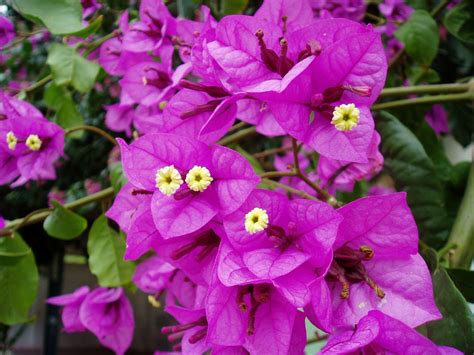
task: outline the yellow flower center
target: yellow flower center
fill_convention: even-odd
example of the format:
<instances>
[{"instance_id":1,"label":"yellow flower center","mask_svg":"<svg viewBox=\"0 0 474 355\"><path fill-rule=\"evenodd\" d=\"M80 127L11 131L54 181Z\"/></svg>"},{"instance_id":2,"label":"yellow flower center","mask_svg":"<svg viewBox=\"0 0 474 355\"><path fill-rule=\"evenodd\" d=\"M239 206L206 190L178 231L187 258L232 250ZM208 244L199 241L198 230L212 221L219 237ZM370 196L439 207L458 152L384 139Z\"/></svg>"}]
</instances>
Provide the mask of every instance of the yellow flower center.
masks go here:
<instances>
[{"instance_id":1,"label":"yellow flower center","mask_svg":"<svg viewBox=\"0 0 474 355\"><path fill-rule=\"evenodd\" d=\"M351 103L352 104L342 104L336 107L333 112L333 116L331 122L337 130L342 131L350 131L358 125L360 116L360 111L355 105Z\"/></svg>"},{"instance_id":2,"label":"yellow flower center","mask_svg":"<svg viewBox=\"0 0 474 355\"><path fill-rule=\"evenodd\" d=\"M174 194L179 188L183 182L183 181L179 172L173 165L169 165L160 169L156 173L156 187L165 195L170 196Z\"/></svg>"},{"instance_id":3,"label":"yellow flower center","mask_svg":"<svg viewBox=\"0 0 474 355\"><path fill-rule=\"evenodd\" d=\"M168 101L164 100L159 103L159 108L162 110L165 108L168 103Z\"/></svg>"},{"instance_id":4,"label":"yellow flower center","mask_svg":"<svg viewBox=\"0 0 474 355\"><path fill-rule=\"evenodd\" d=\"M249 212L245 216L245 227L246 231L250 234L254 234L260 232L264 230L268 227L269 219L267 212L263 209L259 208L255 208Z\"/></svg>"},{"instance_id":5,"label":"yellow flower center","mask_svg":"<svg viewBox=\"0 0 474 355\"><path fill-rule=\"evenodd\" d=\"M7 133L6 137L6 141L10 150L15 150L18 140L17 138L12 131L11 131Z\"/></svg>"},{"instance_id":6,"label":"yellow flower center","mask_svg":"<svg viewBox=\"0 0 474 355\"><path fill-rule=\"evenodd\" d=\"M198 192L202 192L206 190L209 186L213 180L209 170L205 167L198 166L194 166L187 174L185 180L190 190Z\"/></svg>"},{"instance_id":7,"label":"yellow flower center","mask_svg":"<svg viewBox=\"0 0 474 355\"><path fill-rule=\"evenodd\" d=\"M38 135L32 134L28 136L25 143L28 148L33 151L39 151L42 145L42 142Z\"/></svg>"},{"instance_id":8,"label":"yellow flower center","mask_svg":"<svg viewBox=\"0 0 474 355\"><path fill-rule=\"evenodd\" d=\"M148 301L152 306L156 308L160 308L161 304L160 301L155 298L156 297L152 295L148 295Z\"/></svg>"}]
</instances>

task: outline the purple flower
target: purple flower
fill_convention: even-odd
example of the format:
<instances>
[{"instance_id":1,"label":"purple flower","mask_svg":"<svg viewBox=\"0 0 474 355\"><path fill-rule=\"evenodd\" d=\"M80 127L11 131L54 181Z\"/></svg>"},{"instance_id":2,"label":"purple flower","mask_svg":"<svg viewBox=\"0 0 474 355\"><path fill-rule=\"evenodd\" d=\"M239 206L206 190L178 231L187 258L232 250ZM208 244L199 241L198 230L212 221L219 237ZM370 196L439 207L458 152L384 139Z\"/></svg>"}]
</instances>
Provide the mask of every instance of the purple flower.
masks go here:
<instances>
[{"instance_id":1,"label":"purple flower","mask_svg":"<svg viewBox=\"0 0 474 355\"><path fill-rule=\"evenodd\" d=\"M367 155L372 138L374 127L373 119L368 107L375 101L384 84L386 73L386 61L379 35L369 28L341 19L319 21L313 27L315 39L321 42L322 52L303 71L294 76L280 80L269 80L247 90L267 101L277 121L288 134L310 146L323 156L333 159L364 163L368 161Z\"/></svg>"},{"instance_id":2,"label":"purple flower","mask_svg":"<svg viewBox=\"0 0 474 355\"><path fill-rule=\"evenodd\" d=\"M323 283L319 287L318 293L313 293L313 310L316 318L309 316L316 324L331 317L318 307L321 302L319 294L327 295L329 290L332 300L332 323L335 327L353 326L372 309L377 309L413 327L431 320L437 319L441 316L433 300L431 278L425 262L417 252L418 234L415 222L406 202L406 193L396 193L388 195L367 197L357 200L337 210L345 218L340 226L334 247L334 259L326 276L327 286Z\"/></svg>"},{"instance_id":3,"label":"purple flower","mask_svg":"<svg viewBox=\"0 0 474 355\"><path fill-rule=\"evenodd\" d=\"M320 354L345 354L372 353L383 354L387 353L410 354L431 354L435 355L462 354L459 351L453 348L442 346L438 346L423 336L418 332L400 321L389 316L377 310L372 310L364 317L360 319L356 327L339 329L335 333L330 336L327 345L322 349Z\"/></svg>"},{"instance_id":4,"label":"purple flower","mask_svg":"<svg viewBox=\"0 0 474 355\"><path fill-rule=\"evenodd\" d=\"M191 64L187 63L180 66L173 72L164 65L157 62L149 61L140 63L132 67L126 72L124 77L120 82L122 89L122 93L134 100L134 102L149 106L151 105L158 104L172 94L174 89L182 78L183 78L191 71Z\"/></svg>"},{"instance_id":5,"label":"purple flower","mask_svg":"<svg viewBox=\"0 0 474 355\"><path fill-rule=\"evenodd\" d=\"M122 140L118 140L121 147L124 170L131 184L137 189L152 195L151 210L156 227L164 239L180 236L194 232L209 222L217 213L225 215L237 210L257 184L259 180L246 160L233 150L215 145L210 147L197 141L179 136L167 134L148 134L128 145Z\"/></svg>"},{"instance_id":6,"label":"purple flower","mask_svg":"<svg viewBox=\"0 0 474 355\"><path fill-rule=\"evenodd\" d=\"M378 196L390 194L395 192L395 189L392 187L385 186L381 185L374 185L370 187L368 192L368 196Z\"/></svg>"},{"instance_id":7,"label":"purple flower","mask_svg":"<svg viewBox=\"0 0 474 355\"><path fill-rule=\"evenodd\" d=\"M408 19L414 10L413 8L406 4L404 0L385 0L378 5L380 12L388 19L398 21L404 21Z\"/></svg>"},{"instance_id":8,"label":"purple flower","mask_svg":"<svg viewBox=\"0 0 474 355\"><path fill-rule=\"evenodd\" d=\"M304 322L304 315L285 299L280 294L273 286L267 283L260 283L229 287L225 286L215 277L209 288L206 307L207 323L207 341L212 344L226 346L244 346L246 350L252 354L285 354L290 352L297 354L303 353L306 341L306 334ZM225 328L233 331L222 332Z\"/></svg>"},{"instance_id":9,"label":"purple flower","mask_svg":"<svg viewBox=\"0 0 474 355\"><path fill-rule=\"evenodd\" d=\"M138 287L142 291L149 294L158 295L167 288L170 278L176 269L175 267L168 263L158 256L152 256L137 266L135 273L133 277L133 281Z\"/></svg>"},{"instance_id":10,"label":"purple flower","mask_svg":"<svg viewBox=\"0 0 474 355\"><path fill-rule=\"evenodd\" d=\"M176 21L169 12L167 8L161 0L141 0L139 12L140 20L130 25L124 35L123 42L123 48L128 51L135 52L144 52L153 51L160 48L167 36L171 36L176 34Z\"/></svg>"},{"instance_id":11,"label":"purple flower","mask_svg":"<svg viewBox=\"0 0 474 355\"><path fill-rule=\"evenodd\" d=\"M22 185L30 180L52 180L56 178L54 163L63 153L64 145L64 130L57 125L45 119L39 111L29 104L3 95L3 120L0 120L0 157L2 176L8 176L3 182L9 182L20 175L12 185L14 187Z\"/></svg>"},{"instance_id":12,"label":"purple flower","mask_svg":"<svg viewBox=\"0 0 474 355\"><path fill-rule=\"evenodd\" d=\"M383 166L383 157L378 148L380 141L380 135L374 130L371 143L367 155L368 159L368 163L356 163L331 159L323 156L322 155L318 161L318 175L321 179L322 185L325 189L332 190L352 191L354 187L355 182L365 179L369 179L379 173Z\"/></svg>"},{"instance_id":13,"label":"purple flower","mask_svg":"<svg viewBox=\"0 0 474 355\"><path fill-rule=\"evenodd\" d=\"M84 300L89 293L89 287L85 286L79 288L71 294L67 294L50 298L47 301L47 303L59 306L63 306L62 313L61 315L64 329L64 331L69 333L74 332L78 332L85 331L86 329L81 320L79 315L80 313L80 308Z\"/></svg>"},{"instance_id":14,"label":"purple flower","mask_svg":"<svg viewBox=\"0 0 474 355\"><path fill-rule=\"evenodd\" d=\"M83 19L85 19L90 16L94 14L97 11L102 8L102 5L99 3L97 3L97 0L81 0L81 4L83 8Z\"/></svg>"},{"instance_id":15,"label":"purple flower","mask_svg":"<svg viewBox=\"0 0 474 355\"><path fill-rule=\"evenodd\" d=\"M299 199L289 201L285 195L265 190L255 190L238 210L224 218L224 224L228 238L233 247L222 246L217 267L221 282L227 286L241 285L250 282L271 282L294 306L301 307L310 301L309 285L317 276L317 269L324 273L332 259L332 245L335 239L338 227L342 219L332 208L323 203Z\"/></svg>"},{"instance_id":16,"label":"purple flower","mask_svg":"<svg viewBox=\"0 0 474 355\"><path fill-rule=\"evenodd\" d=\"M266 102L254 99L243 99L238 101L238 108L237 117L243 121L255 125L257 132L263 135L270 136L278 136L286 134L283 129L278 123Z\"/></svg>"},{"instance_id":17,"label":"purple flower","mask_svg":"<svg viewBox=\"0 0 474 355\"><path fill-rule=\"evenodd\" d=\"M362 0L311 0L311 6L314 12L316 18L322 18L324 19L332 17L335 18L344 18L356 21L360 21L363 17L365 13L366 9L366 3Z\"/></svg>"},{"instance_id":18,"label":"purple flower","mask_svg":"<svg viewBox=\"0 0 474 355\"><path fill-rule=\"evenodd\" d=\"M101 344L106 347L113 350L116 354L120 355L124 354L131 344L135 326L132 307L122 288L113 288L109 289L103 288L97 288L88 294L81 305L79 314L82 324L97 337Z\"/></svg>"},{"instance_id":19,"label":"purple flower","mask_svg":"<svg viewBox=\"0 0 474 355\"><path fill-rule=\"evenodd\" d=\"M131 126L135 117L135 111L132 105L113 104L111 105L105 106L106 111L105 122L108 128L114 131L119 132L123 131L128 135L126 136L131 136Z\"/></svg>"},{"instance_id":20,"label":"purple flower","mask_svg":"<svg viewBox=\"0 0 474 355\"><path fill-rule=\"evenodd\" d=\"M289 0L265 0L255 15L257 19L270 22L271 23L282 29L283 34L287 32L291 32L311 24L313 21L310 4L308 0L295 1Z\"/></svg>"},{"instance_id":21,"label":"purple flower","mask_svg":"<svg viewBox=\"0 0 474 355\"><path fill-rule=\"evenodd\" d=\"M445 133L449 133L448 117L447 113L442 105L436 104L431 108L431 110L426 114L425 118L428 123L438 135Z\"/></svg>"},{"instance_id":22,"label":"purple flower","mask_svg":"<svg viewBox=\"0 0 474 355\"><path fill-rule=\"evenodd\" d=\"M0 229L3 229L5 227L6 223L3 217L1 215L0 218Z\"/></svg>"},{"instance_id":23,"label":"purple flower","mask_svg":"<svg viewBox=\"0 0 474 355\"><path fill-rule=\"evenodd\" d=\"M14 25L13 24L8 18L4 16L0 16L0 48L4 46L13 40L15 37Z\"/></svg>"}]
</instances>

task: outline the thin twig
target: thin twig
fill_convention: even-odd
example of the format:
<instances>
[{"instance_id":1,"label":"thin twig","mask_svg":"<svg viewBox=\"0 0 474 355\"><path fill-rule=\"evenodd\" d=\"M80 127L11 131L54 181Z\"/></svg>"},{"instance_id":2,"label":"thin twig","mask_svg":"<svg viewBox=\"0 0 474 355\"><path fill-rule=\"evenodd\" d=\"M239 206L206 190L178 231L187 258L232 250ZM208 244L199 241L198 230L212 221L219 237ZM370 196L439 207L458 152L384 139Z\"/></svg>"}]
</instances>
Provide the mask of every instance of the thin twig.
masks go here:
<instances>
[{"instance_id":1,"label":"thin twig","mask_svg":"<svg viewBox=\"0 0 474 355\"><path fill-rule=\"evenodd\" d=\"M464 92L468 90L472 84L470 83L451 83L449 84L426 85L412 86L401 87L387 88L383 89L379 96L380 98L398 96L402 96L414 94L430 94L453 93Z\"/></svg>"},{"instance_id":2,"label":"thin twig","mask_svg":"<svg viewBox=\"0 0 474 355\"><path fill-rule=\"evenodd\" d=\"M293 172L279 171L272 171L268 172L265 172L258 175L262 178L271 178L286 177L295 176L299 175L296 172L292 171Z\"/></svg>"},{"instance_id":3,"label":"thin twig","mask_svg":"<svg viewBox=\"0 0 474 355\"><path fill-rule=\"evenodd\" d=\"M469 101L474 99L474 92L464 92L464 93L426 96L410 99L406 99L383 103L373 105L371 110L382 110L403 107L419 105L424 104L432 104L445 102L464 101Z\"/></svg>"},{"instance_id":4,"label":"thin twig","mask_svg":"<svg viewBox=\"0 0 474 355\"><path fill-rule=\"evenodd\" d=\"M218 143L218 144L223 145L228 145L236 142L241 140L242 139L252 135L256 134L256 129L254 126L247 128L225 137L221 139Z\"/></svg>"},{"instance_id":5,"label":"thin twig","mask_svg":"<svg viewBox=\"0 0 474 355\"><path fill-rule=\"evenodd\" d=\"M261 159L262 158L280 153L286 152L292 150L292 146L284 146L282 147L274 148L266 150L253 154L253 157L257 159Z\"/></svg>"},{"instance_id":6,"label":"thin twig","mask_svg":"<svg viewBox=\"0 0 474 355\"><path fill-rule=\"evenodd\" d=\"M301 190L299 190L289 186L276 181L264 178L262 180L263 183L274 186L275 187L279 187L291 193L299 196L306 199L317 201L320 201L316 197L309 194Z\"/></svg>"},{"instance_id":7,"label":"thin twig","mask_svg":"<svg viewBox=\"0 0 474 355\"><path fill-rule=\"evenodd\" d=\"M113 188L109 187L96 193L89 195L75 201L63 205L64 208L68 209L73 210L88 204L108 198L113 196L114 192ZM34 224L42 221L48 217L51 214L52 210L39 213L33 215L26 221L24 221L26 217L17 219L7 223L6 227L0 231L0 235L5 232L17 229L18 225L24 226Z\"/></svg>"},{"instance_id":8,"label":"thin twig","mask_svg":"<svg viewBox=\"0 0 474 355\"><path fill-rule=\"evenodd\" d=\"M80 125L67 130L66 129L65 136L69 135L74 132L84 130L92 132L97 134L105 138L114 145L115 145L116 147L117 143L114 137L113 137L105 131L97 127L89 125Z\"/></svg>"}]
</instances>

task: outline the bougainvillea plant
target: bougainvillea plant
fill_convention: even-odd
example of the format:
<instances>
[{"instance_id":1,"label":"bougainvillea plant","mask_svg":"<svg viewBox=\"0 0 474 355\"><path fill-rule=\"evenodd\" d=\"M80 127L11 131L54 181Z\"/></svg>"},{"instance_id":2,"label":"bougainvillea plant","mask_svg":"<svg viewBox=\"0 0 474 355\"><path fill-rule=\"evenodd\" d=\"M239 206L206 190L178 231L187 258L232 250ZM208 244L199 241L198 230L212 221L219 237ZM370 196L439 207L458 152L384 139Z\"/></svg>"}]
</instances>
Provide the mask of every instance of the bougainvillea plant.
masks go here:
<instances>
[{"instance_id":1,"label":"bougainvillea plant","mask_svg":"<svg viewBox=\"0 0 474 355\"><path fill-rule=\"evenodd\" d=\"M472 163L447 152L446 146L468 147L473 133L474 9L470 0L386 1L298 0L231 1L11 0L0 6L0 186L0 346L4 352L13 349L23 330L46 307L44 354L56 353L59 318L65 333L91 332L101 345L121 355L131 348L139 317L129 298L139 291L147 295L149 311L162 315L163 325L154 353L213 354L456 354L474 352L473 319L468 303L473 301L471 264L474 254L474 170ZM71 290L63 286L63 268L70 263L84 264L97 281ZM49 281L47 300L38 298L38 268Z\"/></svg>"}]
</instances>

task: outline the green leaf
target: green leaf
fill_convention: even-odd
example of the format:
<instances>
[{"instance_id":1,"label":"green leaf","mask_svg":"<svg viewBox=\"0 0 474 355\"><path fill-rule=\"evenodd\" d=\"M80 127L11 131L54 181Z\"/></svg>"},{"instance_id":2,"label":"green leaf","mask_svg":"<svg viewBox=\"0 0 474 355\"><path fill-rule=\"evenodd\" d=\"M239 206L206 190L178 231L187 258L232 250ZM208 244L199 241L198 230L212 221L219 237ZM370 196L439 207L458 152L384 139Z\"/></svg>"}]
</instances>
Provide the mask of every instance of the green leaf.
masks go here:
<instances>
[{"instance_id":1,"label":"green leaf","mask_svg":"<svg viewBox=\"0 0 474 355\"><path fill-rule=\"evenodd\" d=\"M109 167L111 183L115 193L117 193L122 187L122 186L126 184L128 180L123 171L123 168L121 163L115 163Z\"/></svg>"},{"instance_id":2,"label":"green leaf","mask_svg":"<svg viewBox=\"0 0 474 355\"><path fill-rule=\"evenodd\" d=\"M24 16L29 19L47 27L50 32L54 34L72 34L83 30L84 26L82 22L82 8L80 0L12 0L13 7Z\"/></svg>"},{"instance_id":3,"label":"green leaf","mask_svg":"<svg viewBox=\"0 0 474 355\"><path fill-rule=\"evenodd\" d=\"M64 240L70 240L79 236L87 227L87 220L81 216L65 208L58 202L53 200L51 203L54 207L53 212L47 217L43 223L44 230L52 237Z\"/></svg>"},{"instance_id":4,"label":"green leaf","mask_svg":"<svg viewBox=\"0 0 474 355\"><path fill-rule=\"evenodd\" d=\"M249 153L244 149L238 145L236 146L235 147L236 152L237 151L247 159L256 173L259 174L263 173L265 171L257 159L254 158L252 154Z\"/></svg>"},{"instance_id":5,"label":"green leaf","mask_svg":"<svg viewBox=\"0 0 474 355\"><path fill-rule=\"evenodd\" d=\"M445 186L437 174L437 169L416 136L395 117L387 112L381 112L377 119L377 129L382 138L380 149L385 158L385 168L395 181L397 189L407 191L407 200L416 220L420 232L420 236L426 243L435 248L441 248L446 241L454 219L448 214L445 204Z\"/></svg>"},{"instance_id":6,"label":"green leaf","mask_svg":"<svg viewBox=\"0 0 474 355\"><path fill-rule=\"evenodd\" d=\"M467 301L474 304L474 271L470 270L460 269L447 269L448 273L455 285L459 290Z\"/></svg>"},{"instance_id":7,"label":"green leaf","mask_svg":"<svg viewBox=\"0 0 474 355\"><path fill-rule=\"evenodd\" d=\"M89 267L91 271L98 279L98 283L103 287L115 287L124 285L130 282L135 268L134 263L124 261L125 243L123 235L118 233L108 225L108 221L105 215L101 215L94 223L89 234L89 239L87 245L89 256Z\"/></svg>"},{"instance_id":8,"label":"green leaf","mask_svg":"<svg viewBox=\"0 0 474 355\"><path fill-rule=\"evenodd\" d=\"M241 13L244 11L248 4L248 0L223 0L221 3L221 12L225 15L227 15Z\"/></svg>"},{"instance_id":9,"label":"green leaf","mask_svg":"<svg viewBox=\"0 0 474 355\"><path fill-rule=\"evenodd\" d=\"M71 98L65 98L62 105L57 113L57 122L62 128L66 129L78 126L84 124L84 119L78 110L76 105ZM77 138L82 137L83 131L77 131L68 135L68 137Z\"/></svg>"},{"instance_id":10,"label":"green leaf","mask_svg":"<svg viewBox=\"0 0 474 355\"><path fill-rule=\"evenodd\" d=\"M50 83L46 89L44 95L44 102L47 107L57 112L56 121L60 126L66 129L84 124L84 119L78 110L76 105L73 100L70 92L64 87L55 85L54 83ZM83 136L83 131L78 131L69 135L70 138L79 138Z\"/></svg>"},{"instance_id":11,"label":"green leaf","mask_svg":"<svg viewBox=\"0 0 474 355\"><path fill-rule=\"evenodd\" d=\"M29 310L36 298L38 290L38 284L39 276L34 256L31 250L17 233L13 238L1 238L0 243L0 323L10 325L27 322L29 318L28 314ZM17 256L8 256L8 254L15 255Z\"/></svg>"},{"instance_id":12,"label":"green leaf","mask_svg":"<svg viewBox=\"0 0 474 355\"><path fill-rule=\"evenodd\" d=\"M396 31L395 36L404 43L407 53L418 63L427 67L430 66L437 53L439 42L439 37L438 28L436 22L426 10L415 10L408 21L401 25L399 29Z\"/></svg>"},{"instance_id":13,"label":"green leaf","mask_svg":"<svg viewBox=\"0 0 474 355\"><path fill-rule=\"evenodd\" d=\"M98 31L100 28L102 24L104 16L100 15L91 22L90 21L89 26L80 31L73 34L75 36L86 38Z\"/></svg>"},{"instance_id":14,"label":"green leaf","mask_svg":"<svg viewBox=\"0 0 474 355\"><path fill-rule=\"evenodd\" d=\"M431 322L426 325L429 338L439 345L451 346L467 354L472 354L474 350L474 329L473 316L466 301L462 295L457 289L445 269L439 267L433 274L433 285L436 304L443 316L443 319Z\"/></svg>"},{"instance_id":15,"label":"green leaf","mask_svg":"<svg viewBox=\"0 0 474 355\"><path fill-rule=\"evenodd\" d=\"M454 103L449 103L444 105L448 112L449 122L451 132L456 140L464 147L469 146L472 142L472 137L474 133L474 120L466 118L474 116L474 111L472 105L468 104Z\"/></svg>"},{"instance_id":16,"label":"green leaf","mask_svg":"<svg viewBox=\"0 0 474 355\"><path fill-rule=\"evenodd\" d=\"M67 85L71 84L75 89L83 93L86 93L92 89L100 69L100 65L89 61L77 53L75 48L62 44L54 43L51 47L48 55L47 62L51 67L54 83L57 85Z\"/></svg>"},{"instance_id":17,"label":"green leaf","mask_svg":"<svg viewBox=\"0 0 474 355\"><path fill-rule=\"evenodd\" d=\"M474 44L474 2L471 0L463 0L456 6L447 13L444 18L443 22L445 26L450 33L457 38L462 41L470 44Z\"/></svg>"}]
</instances>

